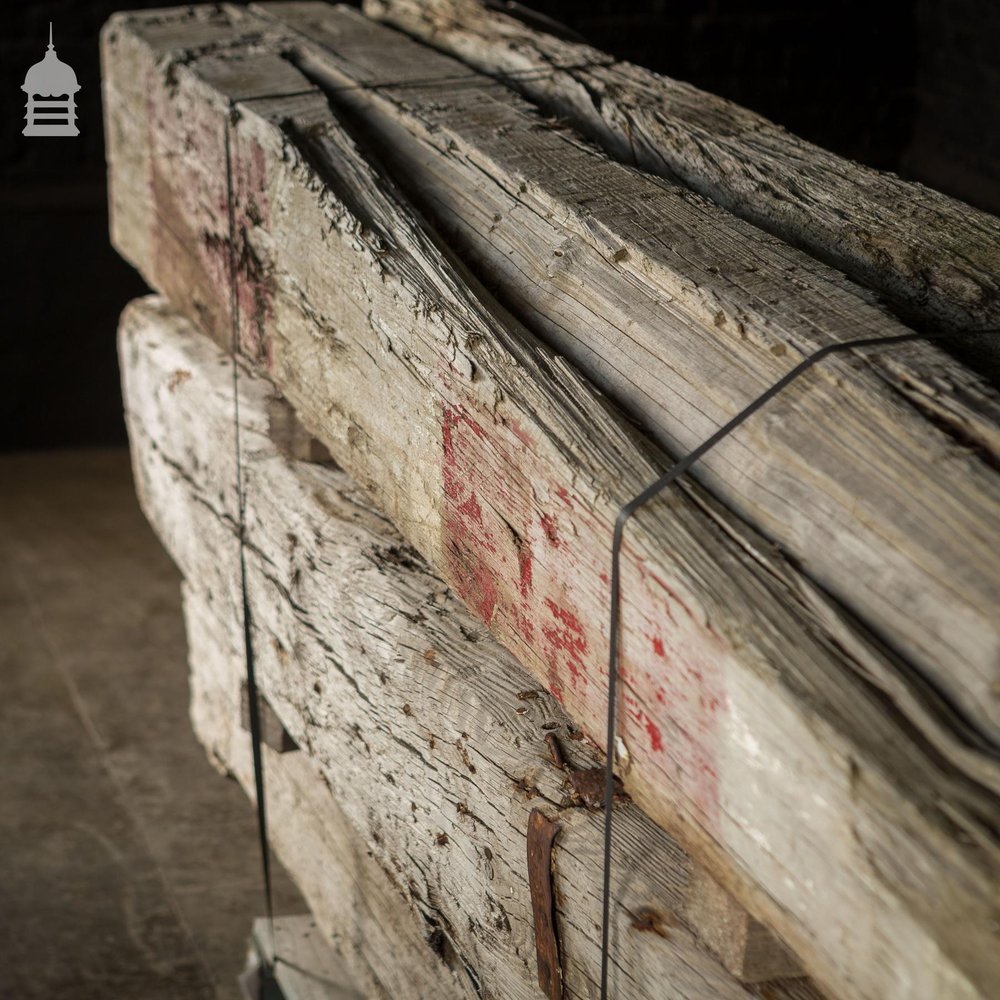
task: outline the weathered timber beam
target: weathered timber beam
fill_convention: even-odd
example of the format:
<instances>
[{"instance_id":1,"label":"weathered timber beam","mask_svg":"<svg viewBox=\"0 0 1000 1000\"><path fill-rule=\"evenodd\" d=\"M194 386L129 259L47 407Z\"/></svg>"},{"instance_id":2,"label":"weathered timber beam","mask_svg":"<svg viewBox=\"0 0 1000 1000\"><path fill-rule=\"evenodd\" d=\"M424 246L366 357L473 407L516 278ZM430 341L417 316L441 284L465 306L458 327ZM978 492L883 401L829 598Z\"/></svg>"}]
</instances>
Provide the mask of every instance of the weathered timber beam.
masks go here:
<instances>
[{"instance_id":1,"label":"weathered timber beam","mask_svg":"<svg viewBox=\"0 0 1000 1000\"><path fill-rule=\"evenodd\" d=\"M560 825L556 889L566 997L586 997L599 971L602 820L574 793L573 775L591 776L599 762L552 699L500 648L342 472L291 462L265 434L270 383L244 374L240 398L249 522L247 562L260 690L304 752L321 769L313 784L320 801L332 793L363 844L403 890L409 907L425 914L433 902L456 952L453 968L470 970L488 996L531 997L535 980L525 846L530 814L539 808ZM131 305L121 331L130 438L142 505L185 576L194 691L218 682L235 712L242 705L241 612L235 544L230 374L217 348L154 300ZM798 971L789 955L660 830L630 804L620 804L615 865L616 996L657 997L660 983L670 983L674 997L746 997L746 992L695 938L709 939L741 975L761 980ZM199 730L211 745L225 745L233 723L207 724L195 709ZM806 983L769 987L774 997L816 997ZM292 815L272 810L272 827L287 842ZM299 874L294 857L288 865L306 889L313 868ZM168 389L178 369L191 373L183 385ZM206 652L207 634L225 658ZM551 758L555 740L566 762ZM244 730L231 736L249 746ZM208 446L212 461L197 457Z\"/></svg>"},{"instance_id":2,"label":"weathered timber beam","mask_svg":"<svg viewBox=\"0 0 1000 1000\"><path fill-rule=\"evenodd\" d=\"M173 303L224 343L229 338L226 143L231 150L242 349L265 367L306 426L368 491L433 567L596 741L603 735L608 553L615 513L665 462L574 371L502 311L427 230L392 183L359 153L318 90L285 78L288 61L218 43L202 55L160 37L169 14L113 18L104 37L111 193L129 206L112 217L116 244ZM631 764L623 781L638 805L709 863L720 880L840 994L871 997L972 996L998 976L992 934L998 873L994 798L962 774L995 783L994 764L956 746L925 717L921 736L893 705L918 718L920 704L891 661L762 539L692 483L645 509L631 522L624 556L625 620L621 658L626 686L621 729ZM118 95L137 84L143 97L137 106ZM213 10L239 30L246 15ZM294 88L267 100L268 80Z\"/></svg>"},{"instance_id":3,"label":"weathered timber beam","mask_svg":"<svg viewBox=\"0 0 1000 1000\"><path fill-rule=\"evenodd\" d=\"M322 931L343 958L351 978L368 1000L425 1000L429 997L481 1000L466 976L459 977L428 945L433 931L433 912L404 904L396 873L385 870L339 804L336 794L322 781L313 762L304 754L279 754L263 746L271 844L296 881ZM196 735L219 770L235 775L251 798L255 793L250 741L240 726L239 684L241 676L238 644L232 646L211 607L212 597L184 586L184 613L189 652L191 694L190 713Z\"/></svg>"},{"instance_id":4,"label":"weathered timber beam","mask_svg":"<svg viewBox=\"0 0 1000 1000\"><path fill-rule=\"evenodd\" d=\"M300 65L328 87L333 104L350 111L407 187L515 312L638 420L660 445L678 455L699 444L807 353L834 341L910 333L834 272L680 189L608 160L567 133L544 125L533 109L498 83L346 9L322 3L255 4L296 37ZM806 390L795 387L726 439L694 470L715 494L794 555L806 572L840 598L926 674L994 742L1000 733L1000 394L935 347L909 343L863 356L827 357ZM968 448L971 427L983 439L982 453Z\"/></svg>"},{"instance_id":5,"label":"weathered timber beam","mask_svg":"<svg viewBox=\"0 0 1000 1000\"><path fill-rule=\"evenodd\" d=\"M962 330L1000 326L1000 221L927 187L851 162L801 139L757 114L724 99L583 45L550 36L476 0L366 0L365 12L397 26L485 72L501 77L549 112L564 116L615 156L661 176L679 180L733 212L839 268L896 303L913 318Z\"/></svg>"}]
</instances>

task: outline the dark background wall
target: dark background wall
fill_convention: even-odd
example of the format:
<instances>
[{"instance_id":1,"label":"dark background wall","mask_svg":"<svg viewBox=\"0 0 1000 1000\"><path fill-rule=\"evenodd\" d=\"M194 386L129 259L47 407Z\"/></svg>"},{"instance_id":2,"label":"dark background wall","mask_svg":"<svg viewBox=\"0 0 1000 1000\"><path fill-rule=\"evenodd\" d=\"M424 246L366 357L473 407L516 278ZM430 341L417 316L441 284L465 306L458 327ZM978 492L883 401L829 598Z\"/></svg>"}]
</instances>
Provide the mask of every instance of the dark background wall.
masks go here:
<instances>
[{"instance_id":1,"label":"dark background wall","mask_svg":"<svg viewBox=\"0 0 1000 1000\"><path fill-rule=\"evenodd\" d=\"M529 4L575 29L597 46L743 103L806 137L851 158L925 182L988 210L1000 211L1000 0L668 0L530 0ZM165 6L170 0L120 0L116 2L46 0L15 6L7 16L0 52L2 154L0 158L0 217L5 307L0 345L4 392L0 394L0 450L119 442L125 440L113 341L117 317L125 302L144 291L143 282L108 246L97 43L100 26L113 9ZM51 19L59 57L74 67L83 89L78 96L80 137L72 139L23 137L23 75L44 53Z\"/></svg>"}]
</instances>

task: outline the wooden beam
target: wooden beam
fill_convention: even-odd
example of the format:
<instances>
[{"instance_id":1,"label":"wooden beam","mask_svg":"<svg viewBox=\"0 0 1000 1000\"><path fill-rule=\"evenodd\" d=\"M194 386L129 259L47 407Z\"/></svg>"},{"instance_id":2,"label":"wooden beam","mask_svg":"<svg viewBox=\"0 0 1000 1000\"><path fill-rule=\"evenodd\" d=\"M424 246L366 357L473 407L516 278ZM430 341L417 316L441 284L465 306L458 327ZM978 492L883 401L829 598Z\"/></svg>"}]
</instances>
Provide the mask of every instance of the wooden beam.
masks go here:
<instances>
[{"instance_id":1,"label":"wooden beam","mask_svg":"<svg viewBox=\"0 0 1000 1000\"><path fill-rule=\"evenodd\" d=\"M457 978L428 945L429 926L418 910L404 904L394 876L382 868L340 806L338 798L319 777L314 762L304 754L277 754L264 746L267 803L271 819L270 834L274 850L296 880L321 930L343 959L348 974L363 995L372 1000L423 1000L428 996L480 1000L470 982ZM238 779L249 796L255 793L250 743L239 724L239 645L218 645L226 637L211 609L211 597L184 587L184 611L191 667L191 716L195 732L218 769Z\"/></svg>"},{"instance_id":2,"label":"wooden beam","mask_svg":"<svg viewBox=\"0 0 1000 1000\"><path fill-rule=\"evenodd\" d=\"M284 29L293 30L299 65L328 89L334 105L348 111L423 210L516 314L634 417L665 450L679 456L697 446L808 353L835 341L910 333L838 274L674 186L609 161L568 134L545 126L533 109L498 84L350 11L323 3L259 4ZM859 356L828 357L805 389L795 386L722 442L694 470L715 495L795 556L802 568L895 647L993 741L1000 739L1000 551L1000 394L937 348L909 343ZM970 427L982 447L969 449Z\"/></svg>"},{"instance_id":3,"label":"wooden beam","mask_svg":"<svg viewBox=\"0 0 1000 1000\"><path fill-rule=\"evenodd\" d=\"M564 829L556 846L553 882L563 959L550 975L571 996L585 997L599 970L602 817L574 795L572 777L600 763L556 703L496 644L343 472L288 461L266 435L269 383L244 375L240 396L249 517L247 560L260 688L304 753L267 756L266 785L287 758L309 756L318 770L308 801L321 803L332 795L356 831L356 850L370 851L400 889L408 907L435 917L448 945L451 966L464 978L477 980L486 996L534 997L533 892L525 857L534 816L541 811ZM196 721L203 738L229 760L228 737L249 748L238 710L242 683L240 595L233 520L230 373L218 349L160 303L148 301L131 305L121 332L132 454L144 509L185 576ZM747 947L725 954L736 969L768 962L768 979L801 971L717 885L713 913L700 903L712 879L630 803L618 806L614 913L616 996L653 996L668 981L678 997L749 995L697 941L742 935ZM271 807L272 831L285 843L296 834L293 810ZM221 686L215 705L232 704L237 720L208 721L205 688ZM307 892L318 862L299 871L299 850L282 856ZM774 997L815 998L812 988L800 982L771 989ZM178 392L161 391L180 366L193 374ZM253 787L248 751L238 773ZM205 441L214 452L212 462L197 457ZM562 748L557 761L549 753L553 741Z\"/></svg>"},{"instance_id":4,"label":"wooden beam","mask_svg":"<svg viewBox=\"0 0 1000 1000\"><path fill-rule=\"evenodd\" d=\"M199 54L165 37L168 14L112 18L104 37L113 198L124 197L128 214L114 214L116 242L152 283L223 343L229 334L226 144L231 152L242 349L265 367L306 426L375 498L408 540L597 743L603 734L608 560L612 524L619 507L652 480L665 461L575 371L501 309L427 229L392 182L360 154L317 89L283 90L290 64L260 47L215 44ZM1000 867L993 835L997 801L976 782L996 784L995 764L954 738L891 658L771 546L693 483L643 510L629 527L624 564L625 620L621 660L626 684L621 729L630 764L623 783L638 804L713 867L711 871L838 993L871 997L974 996L1000 976L991 929ZM141 103L120 100L121 88L139 86ZM228 13L239 31L247 15Z\"/></svg>"},{"instance_id":5,"label":"wooden beam","mask_svg":"<svg viewBox=\"0 0 1000 1000\"><path fill-rule=\"evenodd\" d=\"M926 187L849 161L791 134L760 115L707 92L615 58L592 47L550 36L476 0L366 0L365 13L390 23L485 72L504 79L548 112L565 117L616 157L660 176L680 181L738 215L827 262L880 293L915 320L961 330L1000 326L1000 225L996 218Z\"/></svg>"}]
</instances>

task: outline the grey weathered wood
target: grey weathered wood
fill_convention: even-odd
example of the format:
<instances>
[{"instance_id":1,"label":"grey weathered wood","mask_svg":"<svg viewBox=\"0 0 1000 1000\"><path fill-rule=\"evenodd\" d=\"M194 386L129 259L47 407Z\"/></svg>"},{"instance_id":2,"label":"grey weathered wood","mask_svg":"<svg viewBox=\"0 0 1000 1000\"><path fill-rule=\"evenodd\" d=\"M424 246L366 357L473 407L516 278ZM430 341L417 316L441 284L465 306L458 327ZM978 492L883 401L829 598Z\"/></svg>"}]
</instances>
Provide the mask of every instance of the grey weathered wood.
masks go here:
<instances>
[{"instance_id":1,"label":"grey weathered wood","mask_svg":"<svg viewBox=\"0 0 1000 1000\"><path fill-rule=\"evenodd\" d=\"M266 781L292 757L310 756L326 779L312 783L320 803L331 794L355 828L358 847L370 851L429 925L434 914L449 942L452 968L477 980L489 997L534 997L534 953L524 852L529 813L540 807L563 826L555 853L566 996L587 996L599 968L602 818L576 800L566 774L550 759L549 740L559 738L569 767L588 768L599 762L552 699L496 644L342 472L290 462L266 437L268 383L244 375L240 399L249 515L248 568L259 683L304 751L296 755L268 754ZM156 301L132 305L121 332L132 453L142 506L184 573L197 727L211 747L248 739L238 725L242 681L240 597L234 542L229 373L217 349ZM675 997L742 997L748 994L695 939L742 928L751 952L729 957L739 967L770 962L770 976L790 971L788 958L760 939L762 929L718 887L712 889L731 926L721 927L700 901L712 879L632 805L621 804L618 810L614 914L617 997L658 996L659 984L670 982ZM208 719L204 688L222 686L215 704L233 703L238 722ZM285 843L295 836L295 816L270 804L272 830ZM774 997L815 997L805 982L770 988ZM306 893L314 872L281 852ZM182 389L164 391L177 369L193 373ZM246 764L237 772L252 789L252 772Z\"/></svg>"},{"instance_id":2,"label":"grey weathered wood","mask_svg":"<svg viewBox=\"0 0 1000 1000\"><path fill-rule=\"evenodd\" d=\"M680 455L699 444L810 351L834 341L909 333L834 272L672 185L611 162L563 132L543 127L534 111L495 82L345 9L318 2L256 5L297 35L301 65L330 88L332 102L352 111L425 208L515 312L627 410L667 450ZM721 443L694 470L713 492L795 556L804 570L828 588L906 656L995 741L1000 729L1000 395L935 347L908 345L855 357L827 357L808 391L791 390Z\"/></svg>"},{"instance_id":3,"label":"grey weathered wood","mask_svg":"<svg viewBox=\"0 0 1000 1000\"><path fill-rule=\"evenodd\" d=\"M498 307L432 238L390 181L359 154L317 90L266 100L268 84L285 85L288 62L234 46L200 53L160 45L161 16L114 19L105 34L112 196L129 204L113 216L115 242L173 302L224 343L229 338L224 137L233 145L241 347L267 369L306 425L374 496L409 540L596 742L603 734L607 554L615 511L653 477L659 456L567 366ZM995 785L995 765L958 741L899 665L772 548L693 483L639 513L629 528L624 564L625 595L623 740L628 749L627 790L654 820L669 827L758 918L775 927L814 973L846 996L974 996L999 977L992 929L998 876L994 798L967 777ZM256 81L256 96L229 115L229 97ZM120 99L119 88L139 87L140 105Z\"/></svg>"},{"instance_id":4,"label":"grey weathered wood","mask_svg":"<svg viewBox=\"0 0 1000 1000\"><path fill-rule=\"evenodd\" d=\"M295 878L319 926L342 958L353 982L369 1000L423 1000L429 996L480 1000L472 987L445 965L428 945L429 923L401 898L396 878L380 866L338 803L338 799L318 775L315 765L305 754L275 754L265 747L266 790L272 846ZM196 733L219 770L236 776L252 799L254 783L250 744L239 725L240 646L229 644L211 608L212 598L184 587L184 610L191 665L191 718Z\"/></svg>"},{"instance_id":5,"label":"grey weathered wood","mask_svg":"<svg viewBox=\"0 0 1000 1000\"><path fill-rule=\"evenodd\" d=\"M757 114L724 99L583 45L547 35L475 0L366 0L365 13L385 20L488 73L499 75L547 110L566 117L615 156L662 176L679 179L724 207L839 268L899 304L908 315L960 329L1000 327L1000 221L926 187L844 159L803 140Z\"/></svg>"}]
</instances>

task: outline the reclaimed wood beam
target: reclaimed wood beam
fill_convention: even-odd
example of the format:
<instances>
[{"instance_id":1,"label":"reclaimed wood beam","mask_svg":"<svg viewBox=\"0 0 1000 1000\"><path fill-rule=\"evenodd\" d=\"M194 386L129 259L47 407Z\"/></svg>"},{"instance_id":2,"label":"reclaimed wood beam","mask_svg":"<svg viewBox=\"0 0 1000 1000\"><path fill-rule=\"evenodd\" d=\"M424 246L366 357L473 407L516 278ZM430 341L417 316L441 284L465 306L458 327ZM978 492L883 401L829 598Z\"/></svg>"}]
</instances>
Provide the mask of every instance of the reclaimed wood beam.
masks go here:
<instances>
[{"instance_id":1,"label":"reclaimed wood beam","mask_svg":"<svg viewBox=\"0 0 1000 1000\"><path fill-rule=\"evenodd\" d=\"M243 374L239 395L249 519L247 562L259 680L268 706L301 749L296 754L269 754L265 781L290 757L308 757L316 772L307 801L334 800L355 830L354 852L369 851L398 887L408 908L446 927L463 996L477 980L485 996L534 997L534 948L525 849L532 815L540 810L560 828L554 879L565 997L587 997L599 971L603 820L592 804L600 782L599 759L555 702L487 633L342 470L292 461L274 443L267 424L274 389L266 380ZM244 711L241 609L236 543L231 377L227 356L159 300L148 299L129 306L120 333L132 459L144 510L185 577L196 723L205 743L240 763L241 778L253 789ZM614 921L616 997L651 997L667 982L677 998L761 996L739 984L700 941L707 941L739 975L755 981L801 974L792 957L662 831L631 804L618 806ZM317 859L300 871L301 844L281 852L306 892L316 879ZM273 830L283 845L295 837L295 817L284 803L271 812ZM819 995L806 983L770 987L772 997L806 1000ZM319 887L323 913L336 903ZM397 953L382 960L405 965L409 957ZM320 859L343 865L326 847ZM206 690L221 687L213 702Z\"/></svg>"},{"instance_id":2,"label":"reclaimed wood beam","mask_svg":"<svg viewBox=\"0 0 1000 1000\"><path fill-rule=\"evenodd\" d=\"M335 106L349 112L423 209L514 312L628 412L668 451L678 456L698 445L809 352L835 341L910 333L840 275L679 188L608 160L563 130L551 128L503 86L345 8L319 3L257 4L294 37L299 65L326 87ZM802 568L874 628L995 743L1000 731L1000 394L938 348L920 343L827 358L805 391L795 386L722 442L694 470L711 491L793 555Z\"/></svg>"},{"instance_id":3,"label":"reclaimed wood beam","mask_svg":"<svg viewBox=\"0 0 1000 1000\"><path fill-rule=\"evenodd\" d=\"M929 188L839 157L798 137L756 113L700 89L615 58L592 47L546 34L479 0L365 0L365 13L394 25L482 71L502 78L550 113L564 117L617 158L664 177L677 180L765 230L831 264L887 298L915 321L957 329L1000 327L1000 223L996 218Z\"/></svg>"},{"instance_id":4,"label":"reclaimed wood beam","mask_svg":"<svg viewBox=\"0 0 1000 1000\"><path fill-rule=\"evenodd\" d=\"M403 904L395 878L382 868L318 772L315 763L304 754L279 754L264 746L263 752L271 845L297 883L322 932L342 956L349 975L368 1000L424 1000L433 997L480 1000L470 983L463 983L427 944L431 929L418 910ZM249 796L255 795L251 743L239 723L240 645L230 644L212 609L212 596L184 584L183 602L191 686L190 713L194 731L216 768L237 778Z\"/></svg>"},{"instance_id":5,"label":"reclaimed wood beam","mask_svg":"<svg viewBox=\"0 0 1000 1000\"><path fill-rule=\"evenodd\" d=\"M615 514L667 461L568 365L497 305L337 122L324 96L278 55L290 39L262 40L261 24L237 9L117 16L105 28L103 43L114 240L153 285L223 344L229 341L230 262L236 262L241 350L273 378L309 432L372 494L406 538L596 743L603 738L608 555ZM637 514L629 529L624 559L623 782L637 804L681 840L753 914L774 929L825 984L848 997L976 997L999 977L992 932L998 877L994 762L955 740L888 653L764 539L692 482ZM172 21L218 23L220 38L195 50L178 41Z\"/></svg>"}]
</instances>

